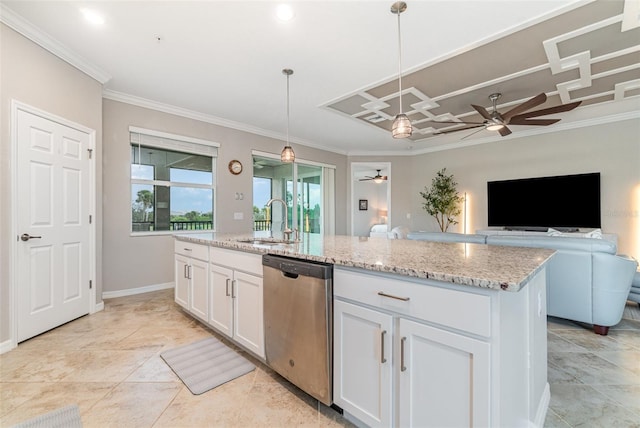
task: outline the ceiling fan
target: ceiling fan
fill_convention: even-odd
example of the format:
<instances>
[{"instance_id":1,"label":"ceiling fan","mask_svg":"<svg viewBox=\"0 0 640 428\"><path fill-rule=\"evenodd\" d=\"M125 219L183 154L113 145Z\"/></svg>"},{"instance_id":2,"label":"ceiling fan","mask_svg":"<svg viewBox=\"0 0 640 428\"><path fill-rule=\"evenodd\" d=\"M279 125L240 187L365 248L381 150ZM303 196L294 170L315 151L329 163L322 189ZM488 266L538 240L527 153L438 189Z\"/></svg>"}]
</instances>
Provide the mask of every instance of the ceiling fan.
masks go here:
<instances>
[{"instance_id":1,"label":"ceiling fan","mask_svg":"<svg viewBox=\"0 0 640 428\"><path fill-rule=\"evenodd\" d=\"M551 125L560 121L560 119L531 119L533 118L573 110L581 104L581 101L574 102L543 109L532 111L527 111L533 108L544 103L547 99L546 93L542 93L516 106L504 113L499 113L496 107L497 100L501 97L501 93L494 93L488 96L492 103L493 108L491 112L481 106L475 105L471 105L485 120L481 122L453 121L431 121L435 123L465 124L470 126L454 129L439 131L434 134L446 134L474 128L483 128L462 138L466 138L483 130L498 131L502 137L513 133L506 125L522 125L545 126Z\"/></svg>"},{"instance_id":2,"label":"ceiling fan","mask_svg":"<svg viewBox=\"0 0 640 428\"><path fill-rule=\"evenodd\" d=\"M377 183L382 183L380 182L385 181L389 178L385 174L384 176L380 174L381 170L382 169L378 169L375 171L377 171L376 175L372 177L370 176L364 176L366 177L359 180L360 181L370 181L372 180Z\"/></svg>"}]
</instances>

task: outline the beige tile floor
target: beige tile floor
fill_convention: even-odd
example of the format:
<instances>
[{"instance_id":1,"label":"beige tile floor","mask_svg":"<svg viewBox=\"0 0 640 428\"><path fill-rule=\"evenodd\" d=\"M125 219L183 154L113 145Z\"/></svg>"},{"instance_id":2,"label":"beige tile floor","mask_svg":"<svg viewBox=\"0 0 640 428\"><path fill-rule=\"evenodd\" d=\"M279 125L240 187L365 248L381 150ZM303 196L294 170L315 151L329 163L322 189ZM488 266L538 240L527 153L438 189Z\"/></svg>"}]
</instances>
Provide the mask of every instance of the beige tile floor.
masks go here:
<instances>
[{"instance_id":1,"label":"beige tile floor","mask_svg":"<svg viewBox=\"0 0 640 428\"><path fill-rule=\"evenodd\" d=\"M8 426L70 404L78 404L84 427L155 427L256 426L287 427L296 425L309 426L346 426L351 425L338 414L300 391L255 359L256 370L204 394L194 397L159 357L161 351L209 336L212 332L182 312L173 301L172 289L133 296L106 300L104 311L77 320L21 344L18 348L0 356L0 427ZM626 319L605 337L596 336L582 326L562 320L549 319L549 377L552 397L545 427L603 426L640 427L640 309L630 303L625 312Z\"/></svg>"}]
</instances>

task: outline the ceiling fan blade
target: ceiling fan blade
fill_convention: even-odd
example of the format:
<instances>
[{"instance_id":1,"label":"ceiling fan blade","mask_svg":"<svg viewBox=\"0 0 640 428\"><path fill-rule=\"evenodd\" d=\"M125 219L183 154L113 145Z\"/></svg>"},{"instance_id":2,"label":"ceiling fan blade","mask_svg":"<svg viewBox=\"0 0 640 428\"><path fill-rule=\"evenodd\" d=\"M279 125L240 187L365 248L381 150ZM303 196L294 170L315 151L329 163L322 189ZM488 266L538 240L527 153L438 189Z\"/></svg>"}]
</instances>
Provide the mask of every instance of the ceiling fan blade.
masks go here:
<instances>
[{"instance_id":1,"label":"ceiling fan blade","mask_svg":"<svg viewBox=\"0 0 640 428\"><path fill-rule=\"evenodd\" d=\"M512 117L512 119L521 118L528 118L548 115L563 112L569 111L574 109L580 105L582 101L575 102L564 104L544 109L537 110L520 114Z\"/></svg>"},{"instance_id":2,"label":"ceiling fan blade","mask_svg":"<svg viewBox=\"0 0 640 428\"><path fill-rule=\"evenodd\" d=\"M461 131L471 129L480 127L484 128L485 127L484 124L479 124L481 125L476 125L459 128L455 129L438 131L439 132L434 133L434 135L445 134Z\"/></svg>"},{"instance_id":3,"label":"ceiling fan blade","mask_svg":"<svg viewBox=\"0 0 640 428\"><path fill-rule=\"evenodd\" d=\"M518 114L526 111L532 108L544 103L547 99L546 93L542 93L518 105L501 115L505 122L509 123L509 119Z\"/></svg>"},{"instance_id":4,"label":"ceiling fan blade","mask_svg":"<svg viewBox=\"0 0 640 428\"><path fill-rule=\"evenodd\" d=\"M472 105L474 104L470 105L483 117L488 120L492 120L492 118L488 111L483 107L482 106Z\"/></svg>"},{"instance_id":5,"label":"ceiling fan blade","mask_svg":"<svg viewBox=\"0 0 640 428\"><path fill-rule=\"evenodd\" d=\"M546 126L554 124L560 121L562 119L529 119L518 116L513 118L512 118L509 124L514 125L527 125Z\"/></svg>"},{"instance_id":6,"label":"ceiling fan blade","mask_svg":"<svg viewBox=\"0 0 640 428\"><path fill-rule=\"evenodd\" d=\"M461 138L461 140L463 140L484 130L485 129L483 125L483 129L478 129L478 130L471 133ZM465 129L469 129L471 128L467 128Z\"/></svg>"},{"instance_id":7,"label":"ceiling fan blade","mask_svg":"<svg viewBox=\"0 0 640 428\"><path fill-rule=\"evenodd\" d=\"M513 132L506 126L505 126L497 131L502 135L500 136L505 136L510 134Z\"/></svg>"},{"instance_id":8,"label":"ceiling fan blade","mask_svg":"<svg viewBox=\"0 0 640 428\"><path fill-rule=\"evenodd\" d=\"M434 121L425 121L427 122L434 123L453 124L474 124L481 125L484 123L480 122L476 122L456 121L438 121L432 120Z\"/></svg>"}]
</instances>

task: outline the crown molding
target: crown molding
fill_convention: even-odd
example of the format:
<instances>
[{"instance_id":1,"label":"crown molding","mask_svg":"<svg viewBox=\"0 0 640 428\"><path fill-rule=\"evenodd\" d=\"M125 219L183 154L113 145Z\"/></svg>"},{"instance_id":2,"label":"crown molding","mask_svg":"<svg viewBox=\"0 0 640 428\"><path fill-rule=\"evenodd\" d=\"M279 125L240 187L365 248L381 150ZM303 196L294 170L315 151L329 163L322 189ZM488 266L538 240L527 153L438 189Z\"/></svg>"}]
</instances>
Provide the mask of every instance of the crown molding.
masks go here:
<instances>
[{"instance_id":1,"label":"crown molding","mask_svg":"<svg viewBox=\"0 0 640 428\"><path fill-rule=\"evenodd\" d=\"M0 3L0 21L6 25L53 54L104 85L112 78L108 73L83 58L69 49L49 35L29 22L2 3Z\"/></svg>"},{"instance_id":2,"label":"crown molding","mask_svg":"<svg viewBox=\"0 0 640 428\"><path fill-rule=\"evenodd\" d=\"M247 124L230 120L207 114L171 105L128 94L107 89L103 89L103 98L128 104L174 115L207 123L237 130L283 141L286 141L286 135ZM328 152L346 155L346 151L342 151L323 146L313 142L301 139L289 138L290 142Z\"/></svg>"},{"instance_id":3,"label":"crown molding","mask_svg":"<svg viewBox=\"0 0 640 428\"><path fill-rule=\"evenodd\" d=\"M618 114L614 114L607 116L557 124L552 127L533 128L517 132L505 137L498 136L498 134L487 137L474 139L469 141L458 141L421 149L407 148L401 151L365 152L357 151L349 152L348 156L411 156L461 148L501 141L516 139L545 134L600 125L610 123L635 119L640 119L640 111L629 111Z\"/></svg>"}]
</instances>

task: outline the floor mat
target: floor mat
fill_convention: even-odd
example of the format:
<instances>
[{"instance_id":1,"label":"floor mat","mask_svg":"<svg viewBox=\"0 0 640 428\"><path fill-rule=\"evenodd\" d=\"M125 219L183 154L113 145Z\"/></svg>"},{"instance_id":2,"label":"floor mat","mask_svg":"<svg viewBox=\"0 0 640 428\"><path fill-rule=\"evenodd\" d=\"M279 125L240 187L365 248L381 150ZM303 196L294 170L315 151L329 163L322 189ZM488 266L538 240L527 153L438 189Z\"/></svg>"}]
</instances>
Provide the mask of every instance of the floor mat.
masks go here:
<instances>
[{"instance_id":1,"label":"floor mat","mask_svg":"<svg viewBox=\"0 0 640 428\"><path fill-rule=\"evenodd\" d=\"M255 369L255 365L217 339L212 337L163 352L159 355L169 366L183 382L193 394L198 395L245 374Z\"/></svg>"}]
</instances>

